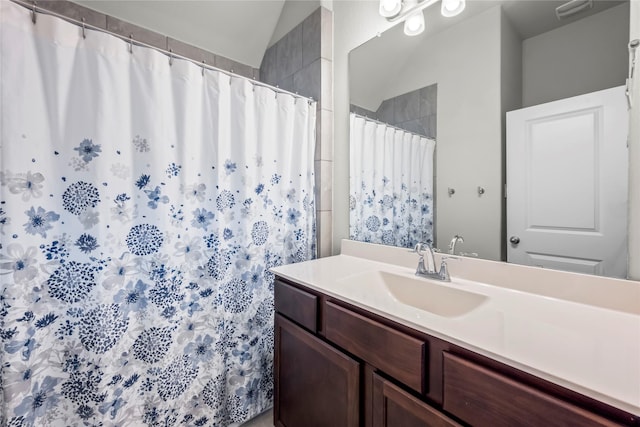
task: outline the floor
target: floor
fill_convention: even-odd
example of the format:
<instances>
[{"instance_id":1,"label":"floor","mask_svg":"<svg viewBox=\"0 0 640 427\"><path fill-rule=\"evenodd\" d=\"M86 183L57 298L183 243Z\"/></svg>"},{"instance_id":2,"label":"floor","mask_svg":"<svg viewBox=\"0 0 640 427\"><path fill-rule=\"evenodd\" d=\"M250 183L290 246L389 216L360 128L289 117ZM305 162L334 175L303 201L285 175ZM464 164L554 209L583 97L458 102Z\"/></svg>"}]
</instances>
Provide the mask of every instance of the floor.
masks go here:
<instances>
[{"instance_id":1,"label":"floor","mask_svg":"<svg viewBox=\"0 0 640 427\"><path fill-rule=\"evenodd\" d=\"M266 411L260 415L254 418L241 426L242 427L274 427L273 420L273 413L272 409Z\"/></svg>"}]
</instances>

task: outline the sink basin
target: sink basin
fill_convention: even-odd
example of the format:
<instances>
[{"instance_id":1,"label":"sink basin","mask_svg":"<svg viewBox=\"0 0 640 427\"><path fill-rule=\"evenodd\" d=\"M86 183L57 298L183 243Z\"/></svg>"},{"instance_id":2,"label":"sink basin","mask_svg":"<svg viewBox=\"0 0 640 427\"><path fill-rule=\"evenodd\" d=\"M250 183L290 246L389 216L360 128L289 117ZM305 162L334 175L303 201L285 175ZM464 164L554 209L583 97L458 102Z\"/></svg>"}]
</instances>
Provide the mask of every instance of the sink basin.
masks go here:
<instances>
[{"instance_id":1,"label":"sink basin","mask_svg":"<svg viewBox=\"0 0 640 427\"><path fill-rule=\"evenodd\" d=\"M381 289L398 302L421 310L445 317L454 317L461 316L470 312L487 300L487 296L455 288L455 282L439 283L433 280L421 278L411 275L396 274L383 271L373 271L349 277L347 281L358 282L374 293L374 289Z\"/></svg>"}]
</instances>

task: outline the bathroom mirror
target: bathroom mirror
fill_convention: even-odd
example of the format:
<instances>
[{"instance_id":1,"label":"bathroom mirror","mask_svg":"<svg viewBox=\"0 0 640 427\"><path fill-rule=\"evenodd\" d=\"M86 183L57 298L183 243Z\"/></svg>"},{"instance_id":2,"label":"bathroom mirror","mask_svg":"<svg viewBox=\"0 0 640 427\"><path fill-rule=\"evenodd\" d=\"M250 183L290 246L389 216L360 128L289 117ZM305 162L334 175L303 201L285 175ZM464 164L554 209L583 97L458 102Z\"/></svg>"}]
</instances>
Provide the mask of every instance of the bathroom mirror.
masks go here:
<instances>
[{"instance_id":1,"label":"bathroom mirror","mask_svg":"<svg viewBox=\"0 0 640 427\"><path fill-rule=\"evenodd\" d=\"M456 252L491 260L507 261L507 249L505 188L506 176L506 113L511 111L624 85L628 70L629 1L594 1L590 8L559 20L554 10L565 1L508 0L504 1L468 1L466 11L454 18L442 18L439 6L425 9L426 31L412 38L404 34L402 24L397 25L355 49L349 54L350 96L351 112L381 120L392 103L395 119L407 118L415 104L406 100L410 93L431 91L432 96L427 107L429 114L411 125L414 132L424 131L436 139L433 196L435 246L445 253L454 235L463 236L465 242L457 241ZM569 157L565 161L567 170L571 172L572 162ZM572 203L568 194L565 203Z\"/></svg>"}]
</instances>

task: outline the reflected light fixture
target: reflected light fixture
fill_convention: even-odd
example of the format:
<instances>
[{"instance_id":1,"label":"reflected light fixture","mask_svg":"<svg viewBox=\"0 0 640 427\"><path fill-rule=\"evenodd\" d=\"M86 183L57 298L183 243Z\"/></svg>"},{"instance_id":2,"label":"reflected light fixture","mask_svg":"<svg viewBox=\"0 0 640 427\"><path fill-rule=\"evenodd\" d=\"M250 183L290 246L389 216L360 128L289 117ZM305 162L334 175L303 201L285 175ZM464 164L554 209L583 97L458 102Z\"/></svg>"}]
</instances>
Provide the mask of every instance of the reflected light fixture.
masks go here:
<instances>
[{"instance_id":1,"label":"reflected light fixture","mask_svg":"<svg viewBox=\"0 0 640 427\"><path fill-rule=\"evenodd\" d=\"M462 12L465 8L466 4L466 0L442 0L441 5L441 12L442 16L447 17L452 17L457 15Z\"/></svg>"},{"instance_id":2,"label":"reflected light fixture","mask_svg":"<svg viewBox=\"0 0 640 427\"><path fill-rule=\"evenodd\" d=\"M424 14L422 10L418 10L406 18L404 24L404 33L409 36L414 36L419 34L423 32L425 28Z\"/></svg>"},{"instance_id":3,"label":"reflected light fixture","mask_svg":"<svg viewBox=\"0 0 640 427\"><path fill-rule=\"evenodd\" d=\"M392 17L398 14L402 7L402 0L380 0L379 13L382 16L386 18Z\"/></svg>"},{"instance_id":4,"label":"reflected light fixture","mask_svg":"<svg viewBox=\"0 0 640 427\"><path fill-rule=\"evenodd\" d=\"M404 20L404 31L406 35L413 36L417 35L423 32L425 28L424 10L440 0L380 0L379 7L379 13L390 22L396 22ZM465 8L466 4L466 0L441 0L442 3L441 8L441 14L446 17L452 17L461 13Z\"/></svg>"}]
</instances>

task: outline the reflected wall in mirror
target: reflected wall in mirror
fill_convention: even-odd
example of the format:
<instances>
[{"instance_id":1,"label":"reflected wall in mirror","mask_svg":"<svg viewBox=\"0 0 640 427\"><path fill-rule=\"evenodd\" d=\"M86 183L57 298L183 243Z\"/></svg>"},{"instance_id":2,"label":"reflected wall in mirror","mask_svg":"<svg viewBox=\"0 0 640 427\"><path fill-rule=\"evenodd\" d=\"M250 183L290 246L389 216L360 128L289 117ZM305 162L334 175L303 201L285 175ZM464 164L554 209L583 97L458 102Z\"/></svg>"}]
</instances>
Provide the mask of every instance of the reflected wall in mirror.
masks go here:
<instances>
[{"instance_id":1,"label":"reflected wall in mirror","mask_svg":"<svg viewBox=\"0 0 640 427\"><path fill-rule=\"evenodd\" d=\"M397 25L352 51L349 58L351 111L368 114L359 107L375 113L384 103L396 105L401 96L428 87L437 87L437 103L432 113L434 125L421 127L437 140L434 161L434 245L445 253L454 235L464 236L464 242L457 242L455 253L477 254L485 259L506 261L508 240L506 229L507 216L505 198L506 169L506 112L624 85L628 70L629 1L593 1L593 7L566 19L558 20L554 9L565 1L507 0L468 2L467 9L455 18L442 18L434 7L424 11L428 29L421 36L407 37ZM567 157L565 167L571 172L572 160ZM571 203L571 194L567 194L564 203ZM420 127L411 127L411 132L419 131Z\"/></svg>"}]
</instances>

